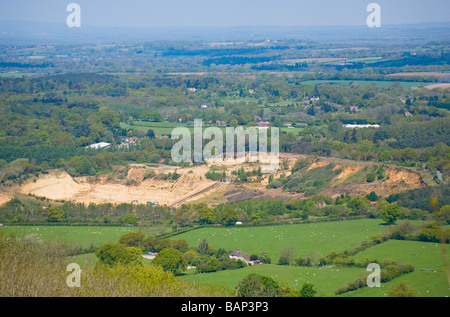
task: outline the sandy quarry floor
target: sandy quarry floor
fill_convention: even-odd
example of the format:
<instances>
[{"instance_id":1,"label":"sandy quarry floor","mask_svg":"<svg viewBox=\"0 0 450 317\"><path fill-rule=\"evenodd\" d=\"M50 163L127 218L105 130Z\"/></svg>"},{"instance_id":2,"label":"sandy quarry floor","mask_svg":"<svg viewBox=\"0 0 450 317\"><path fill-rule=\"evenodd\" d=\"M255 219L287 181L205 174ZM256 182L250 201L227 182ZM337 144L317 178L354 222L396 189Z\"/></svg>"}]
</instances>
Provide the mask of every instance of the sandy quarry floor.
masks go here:
<instances>
[{"instance_id":1,"label":"sandy quarry floor","mask_svg":"<svg viewBox=\"0 0 450 317\"><path fill-rule=\"evenodd\" d=\"M149 179L142 181L139 180L139 174L143 174L146 169L136 168L131 168L129 174L130 178L137 180L136 184L128 186L122 183L107 181L103 179L91 181L87 178L73 178L65 172L59 171L54 171L37 179L36 182L29 182L20 188L20 192L26 194L31 193L38 196L43 196L55 200L65 200L89 203L130 203L135 202L139 203L156 202L160 205L169 205L177 201L213 185L215 182L207 179L198 173L186 174L182 174L178 180L174 181L166 181Z\"/></svg>"},{"instance_id":2,"label":"sandy quarry floor","mask_svg":"<svg viewBox=\"0 0 450 317\"><path fill-rule=\"evenodd\" d=\"M301 193L282 192L281 188L275 189L266 189L269 174L264 174L262 179L238 185L230 184L229 179L225 182L219 182L206 179L205 174L211 167L204 165L176 169L180 177L176 180L170 180L144 179L144 175L151 167L157 174L164 173L171 173L175 171L175 167L162 165L143 168L143 164L134 164L129 168L126 179L112 179L105 175L94 177L78 177L74 178L65 172L56 170L29 181L12 191L8 192L0 191L0 204L4 203L12 198L15 193L30 194L55 200L73 201L87 203L136 203L143 204L150 202L175 207L188 202L205 202L213 205L233 201L245 199L276 198L287 199L304 197ZM343 193L363 195L373 191L382 196L392 193L424 186L420 174L404 169L393 168L386 171L390 180L378 180L372 183L356 183L344 184L343 182L365 166L361 161L357 163L345 160L319 158L309 169L322 167L334 161L337 168L341 168L342 172L333 179L330 187L322 192L334 197ZM270 175L275 179L284 174L288 177L291 168L298 158L306 158L305 155L280 153L280 160L287 160L289 167L285 170L280 168L277 173ZM243 165L244 169L250 171L258 167L254 163ZM227 173L230 177L231 171L242 166L227 166ZM127 185L127 180L133 180L132 184Z\"/></svg>"}]
</instances>

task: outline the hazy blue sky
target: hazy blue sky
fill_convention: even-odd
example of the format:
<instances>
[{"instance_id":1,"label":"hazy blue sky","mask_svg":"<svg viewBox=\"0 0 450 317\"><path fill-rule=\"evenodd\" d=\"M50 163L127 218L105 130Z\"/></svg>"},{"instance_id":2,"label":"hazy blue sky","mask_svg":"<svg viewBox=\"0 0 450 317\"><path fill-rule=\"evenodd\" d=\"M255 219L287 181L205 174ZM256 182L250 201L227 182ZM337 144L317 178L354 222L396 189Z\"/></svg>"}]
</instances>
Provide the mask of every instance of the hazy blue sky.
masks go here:
<instances>
[{"instance_id":1,"label":"hazy blue sky","mask_svg":"<svg viewBox=\"0 0 450 317\"><path fill-rule=\"evenodd\" d=\"M67 5L72 2L78 3L81 7L81 25L108 26L237 26L260 25L364 25L369 14L366 10L367 5L373 1L381 5L381 24L397 24L427 22L450 22L450 0L269 0L165 0L161 1L149 0L0 0L0 20L36 21L65 23L68 13L66 9Z\"/></svg>"}]
</instances>

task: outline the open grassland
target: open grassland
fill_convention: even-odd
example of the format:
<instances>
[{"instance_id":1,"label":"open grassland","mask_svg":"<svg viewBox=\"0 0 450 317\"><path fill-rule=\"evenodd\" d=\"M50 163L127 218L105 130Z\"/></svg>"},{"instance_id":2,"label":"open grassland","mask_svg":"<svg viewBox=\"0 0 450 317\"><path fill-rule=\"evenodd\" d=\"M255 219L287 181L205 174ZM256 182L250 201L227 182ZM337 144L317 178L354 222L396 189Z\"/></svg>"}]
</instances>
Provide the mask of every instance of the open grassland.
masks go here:
<instances>
[{"instance_id":1,"label":"open grassland","mask_svg":"<svg viewBox=\"0 0 450 317\"><path fill-rule=\"evenodd\" d=\"M397 286L401 280L407 283L408 287L414 289L416 297L446 297L450 296L450 289L446 274L440 271L415 271L396 278L388 282L381 283L380 287L372 287L374 288L364 287L355 291L344 293L339 296L346 297L388 297L389 293L388 292L389 288Z\"/></svg>"},{"instance_id":2,"label":"open grassland","mask_svg":"<svg viewBox=\"0 0 450 317\"><path fill-rule=\"evenodd\" d=\"M412 264L415 268L414 272L399 277L389 282L383 282L380 288L375 288L364 287L356 291L341 294L340 296L371 297L380 297L387 296L389 288L395 286L401 281L405 281L409 287L413 288L417 296L422 297L432 296L437 297L450 296L449 286L445 272L441 244L435 243L412 241L389 240L357 253L354 257L356 262L361 262L368 258L381 262L386 259ZM331 295L338 289L359 278L366 278L367 273L365 268L351 267L321 267L285 266L270 264L263 264L236 270L230 270L204 274L198 274L194 270L190 270L182 277L198 283L211 283L226 287L233 290L242 278L249 274L254 273L272 277L280 283L284 283L293 288L299 289L306 282L312 283L319 295ZM311 246L316 243L324 245L322 250L331 249L336 240L349 247L351 239L357 240L361 235L362 220L357 221L339 222L339 224L348 223L353 223L353 229L342 227L341 239L323 239L323 236L316 235L304 240L304 253L307 249L312 250ZM270 230L266 230L265 241L275 240ZM283 226L295 228L308 225ZM450 246L446 245L447 254L450 250ZM247 248L249 242L241 244ZM272 258L272 263L276 263L276 259ZM260 240L260 244L268 244ZM280 238L280 231L276 231L278 235ZM243 234L242 227L239 234ZM233 236L229 232L226 236ZM222 241L226 241L224 234ZM325 229L321 225L319 229ZM307 233L304 229L302 233ZM234 232L236 237L238 232Z\"/></svg>"},{"instance_id":3,"label":"open grassland","mask_svg":"<svg viewBox=\"0 0 450 317\"><path fill-rule=\"evenodd\" d=\"M358 278L367 274L364 268L324 268L291 266L286 266L271 264L264 264L260 265L250 266L240 269L219 271L211 273L195 273L194 269L179 278L187 279L195 283L204 284L211 284L220 285L233 291L240 281L246 276L253 273L271 277L280 284L287 283L287 286L296 289L301 289L303 283L309 282L314 285L318 295L329 295L333 294L335 290Z\"/></svg>"},{"instance_id":4,"label":"open grassland","mask_svg":"<svg viewBox=\"0 0 450 317\"><path fill-rule=\"evenodd\" d=\"M179 127L187 127L193 134L193 125L188 125L181 123L159 122L139 121L135 121L130 124L122 122L121 124L121 128L128 129L134 129L140 131L146 132L150 129L152 129L156 136L171 135L174 128Z\"/></svg>"},{"instance_id":5,"label":"open grassland","mask_svg":"<svg viewBox=\"0 0 450 317\"><path fill-rule=\"evenodd\" d=\"M125 129L134 129L140 131L146 132L150 129L152 129L157 137L165 135L171 135L174 128L179 127L184 127L188 128L192 135L194 132L194 125L189 125L181 123L179 124L175 123L159 122L154 122L136 121L131 124L129 124L122 122L121 127ZM293 133L296 135L301 132L306 128L304 127L281 127L279 131L288 133L289 132ZM224 136L226 132L226 126L214 126L220 128ZM278 103L276 104L271 104L271 106L284 106L290 103L281 104L283 103ZM203 124L203 130L211 126ZM244 130L246 129L244 126Z\"/></svg>"},{"instance_id":6,"label":"open grassland","mask_svg":"<svg viewBox=\"0 0 450 317\"><path fill-rule=\"evenodd\" d=\"M280 284L284 284L295 289L301 289L302 285L307 282L313 284L318 296L326 296L333 295L336 290L359 278L366 278L368 273L365 268L357 267L317 267L285 266L270 264L262 264L235 270L227 270L210 273L198 273L193 269L187 271L187 273L179 277L200 284L212 284L225 287L233 292L240 281L249 274L255 273L273 278ZM388 282L382 282L380 287L375 287L371 288L366 286L355 291L343 293L338 296L347 297L387 297L389 288L396 286L401 281L405 281L409 287L413 289L418 297L443 297L450 296L450 292L446 274L441 271L428 271L418 270L411 273L406 274L396 278Z\"/></svg>"},{"instance_id":7,"label":"open grassland","mask_svg":"<svg viewBox=\"0 0 450 317\"><path fill-rule=\"evenodd\" d=\"M437 297L450 296L450 287L448 278L445 272L444 255L441 244L430 242L409 241L395 240L389 240L381 244L376 245L357 254L354 257L356 261L362 261L366 258L381 260L389 259L414 265L415 271L411 273L401 276L391 281L385 283L381 283L381 287L377 288L371 288L365 287L356 291L343 294L343 296L374 297L388 296L387 291L390 287L396 286L401 281L405 281L407 285L415 290L417 296L422 297ZM448 258L450 247L447 243L445 246Z\"/></svg>"},{"instance_id":8,"label":"open grassland","mask_svg":"<svg viewBox=\"0 0 450 317\"><path fill-rule=\"evenodd\" d=\"M306 281L313 284L318 294L323 296L332 295L338 289L359 278L365 278L367 274L365 267L308 267L292 265L276 265L282 249L287 246L293 246L296 251L295 258L313 254L323 257L333 250L340 251L352 249L369 240L371 235L384 232L385 228L378 219L362 219L357 220L302 224L255 227L211 227L198 229L174 236L174 238L186 239L190 246L196 246L203 238L216 249L234 250L238 248L249 254L267 252L273 264L263 264L232 270L225 270L209 273L199 273L194 269L187 270L180 278L198 284L207 284L225 287L233 293L240 280L249 274L255 273L271 277L280 283L299 290ZM438 243L398 240L388 240L380 244L368 248L352 256L356 262L362 262L368 258L376 262L381 262L386 259L412 264L415 268L414 272L399 277L389 282L383 282L379 288L364 287L356 291L345 293L338 296L373 297L388 296L388 289L404 280L420 297L433 296L442 297L450 295L449 287L444 268L442 245ZM130 232L143 230L135 227L42 226L4 226L1 230L7 234L15 233L19 238L29 234L35 234L42 239L78 243L88 247L93 244L98 245L108 242L117 242L121 235ZM67 258L67 262L75 262L84 267L93 265L98 260L92 252ZM445 245L447 254L450 252L450 245ZM150 234L150 228L144 230L144 234ZM148 259L143 264L149 264Z\"/></svg>"},{"instance_id":9,"label":"open grassland","mask_svg":"<svg viewBox=\"0 0 450 317\"><path fill-rule=\"evenodd\" d=\"M273 263L277 262L282 249L287 246L293 246L296 250L296 257L306 256L313 252L321 253L324 256L333 250L340 251L357 247L364 241L369 241L371 235L384 232L384 226L381 225L382 221L378 219L363 219L356 220L316 223L270 226L256 227L235 227L203 228L180 234L175 236L176 238L185 239L191 246L195 246L205 238L211 246L216 249L221 248L234 251L238 248L246 253L259 255L262 252L267 252Z\"/></svg>"},{"instance_id":10,"label":"open grassland","mask_svg":"<svg viewBox=\"0 0 450 317\"><path fill-rule=\"evenodd\" d=\"M136 231L137 229L133 227L120 227L86 226L6 226L0 229L8 235L14 232L17 237L23 237L32 234L43 240L52 240L62 242L70 242L79 244L83 247L87 248L91 246L99 246L108 242L118 242L120 236L130 232Z\"/></svg>"},{"instance_id":11,"label":"open grassland","mask_svg":"<svg viewBox=\"0 0 450 317\"><path fill-rule=\"evenodd\" d=\"M396 240L389 240L385 242L362 251L355 255L355 260L358 262L363 261L367 258L381 261L385 259L400 261L414 265L416 270L421 270L444 271L444 263L441 243L427 242ZM445 245L447 254L450 252L450 245Z\"/></svg>"}]
</instances>

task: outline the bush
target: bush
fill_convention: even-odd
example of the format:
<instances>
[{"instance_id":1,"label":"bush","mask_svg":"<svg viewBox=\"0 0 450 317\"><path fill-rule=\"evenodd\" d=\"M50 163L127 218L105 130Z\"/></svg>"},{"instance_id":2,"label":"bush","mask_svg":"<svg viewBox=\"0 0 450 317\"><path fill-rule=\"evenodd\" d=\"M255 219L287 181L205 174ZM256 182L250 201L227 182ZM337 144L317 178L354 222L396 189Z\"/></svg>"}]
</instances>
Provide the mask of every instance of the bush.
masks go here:
<instances>
[{"instance_id":1,"label":"bush","mask_svg":"<svg viewBox=\"0 0 450 317\"><path fill-rule=\"evenodd\" d=\"M400 281L397 285L392 287L388 289L388 295L391 297L415 297L416 293L414 289L410 288L405 281Z\"/></svg>"},{"instance_id":2,"label":"bush","mask_svg":"<svg viewBox=\"0 0 450 317\"><path fill-rule=\"evenodd\" d=\"M197 260L196 268L199 273L204 273L217 271L219 268L219 261L216 257L212 256L203 256Z\"/></svg>"},{"instance_id":3,"label":"bush","mask_svg":"<svg viewBox=\"0 0 450 317\"><path fill-rule=\"evenodd\" d=\"M119 264L127 265L132 264L141 264L142 258L142 252L139 248L133 247L128 247L123 244L119 243L106 243L99 248L95 251L95 255L99 258L99 265L113 266Z\"/></svg>"},{"instance_id":4,"label":"bush","mask_svg":"<svg viewBox=\"0 0 450 317\"><path fill-rule=\"evenodd\" d=\"M315 297L315 296L317 292L314 288L312 284L308 283L304 283L300 291L300 297Z\"/></svg>"},{"instance_id":5,"label":"bush","mask_svg":"<svg viewBox=\"0 0 450 317\"><path fill-rule=\"evenodd\" d=\"M171 271L175 276L179 274L186 269L187 263L183 256L181 252L173 248L167 248L162 250L161 250L153 260L152 263L156 265L160 265L164 271Z\"/></svg>"},{"instance_id":6,"label":"bush","mask_svg":"<svg viewBox=\"0 0 450 317\"><path fill-rule=\"evenodd\" d=\"M424 224L418 236L419 241L430 242L438 242L440 241L439 237L439 233L440 229L439 225L437 222L433 221L434 222L429 222Z\"/></svg>"},{"instance_id":7,"label":"bush","mask_svg":"<svg viewBox=\"0 0 450 317\"><path fill-rule=\"evenodd\" d=\"M376 180L377 176L375 173L371 172L372 173L368 173L366 180L368 182L374 182Z\"/></svg>"},{"instance_id":8,"label":"bush","mask_svg":"<svg viewBox=\"0 0 450 317\"><path fill-rule=\"evenodd\" d=\"M241 280L237 286L237 297L275 297L280 295L282 290L276 281L269 277L264 276L254 273L245 277Z\"/></svg>"}]
</instances>

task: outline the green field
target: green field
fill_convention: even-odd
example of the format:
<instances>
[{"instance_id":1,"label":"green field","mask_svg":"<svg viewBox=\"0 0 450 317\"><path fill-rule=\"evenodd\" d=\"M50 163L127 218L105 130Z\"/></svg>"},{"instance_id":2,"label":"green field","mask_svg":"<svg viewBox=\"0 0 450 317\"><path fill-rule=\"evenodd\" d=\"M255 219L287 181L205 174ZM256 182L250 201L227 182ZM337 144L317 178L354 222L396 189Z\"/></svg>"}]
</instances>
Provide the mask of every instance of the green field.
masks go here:
<instances>
[{"instance_id":1,"label":"green field","mask_svg":"<svg viewBox=\"0 0 450 317\"><path fill-rule=\"evenodd\" d=\"M305 281L314 285L318 295L329 295L334 293L334 291L361 276L366 276L366 272L364 268L324 268L291 266L284 266L272 264L263 264L261 265L250 266L240 269L219 271L211 273L195 273L195 270L190 270L185 274L180 277L198 283L209 283L219 285L233 290L244 277L252 273L255 273L271 277L280 284L287 283L288 286L295 289L300 289Z\"/></svg>"},{"instance_id":2,"label":"green field","mask_svg":"<svg viewBox=\"0 0 450 317\"><path fill-rule=\"evenodd\" d=\"M238 248L249 254L257 254L267 252L273 263L251 266L240 269L219 271L211 273L199 273L194 269L187 270L180 278L196 283L215 284L234 290L238 283L248 274L255 273L271 277L280 283L299 290L305 282L313 283L318 295L332 295L336 290L361 277L367 276L366 268L354 267L312 267L276 265L281 251L285 246L293 246L296 250L296 257L302 257L313 253L323 257L333 250L340 251L353 249L365 241L369 241L371 235L384 232L385 228L378 219L361 219L344 221L255 227L212 227L196 229L173 237L187 240L190 246L196 246L203 238L216 249L221 248L232 251ZM387 290L403 280L416 291L418 297L435 296L442 297L450 295L449 286L444 268L442 245L437 243L399 240L389 240L366 249L354 255L355 262L360 262L368 258L377 262L388 259L414 265L415 271L381 284L380 288L371 288L367 287L339 295L347 297L380 297L387 296ZM19 238L32 233L43 239L77 243L86 247L93 245L100 245L107 242L117 242L120 236L128 232L143 231L146 235L150 235L149 229L130 227L51 226L5 226L0 229L7 234L15 233ZM68 258L69 262L78 262L82 267L95 264L97 258L92 252ZM446 245L447 255L450 251L450 246ZM149 260L143 262L148 264Z\"/></svg>"},{"instance_id":3,"label":"green field","mask_svg":"<svg viewBox=\"0 0 450 317\"><path fill-rule=\"evenodd\" d=\"M387 297L388 293L387 292L389 288L394 287L401 281L405 281L410 288L414 289L417 297L446 297L450 296L450 289L446 274L439 271L414 271L414 272L406 274L396 278L391 281L383 283L379 287L368 288L370 287L364 287L355 291L345 293L340 295L344 297Z\"/></svg>"},{"instance_id":4,"label":"green field","mask_svg":"<svg viewBox=\"0 0 450 317\"><path fill-rule=\"evenodd\" d=\"M340 251L347 249L352 249L358 246L364 241L369 241L371 235L384 232L384 226L381 225L382 221L378 219L362 219L358 220L302 224L284 225L257 227L239 227L203 228L180 234L175 236L177 238L186 239L191 246L196 246L201 240L205 239L216 249L221 248L234 251L238 248L249 254L259 254L266 251L273 263L277 262L282 249L287 246L291 246L295 247L297 257L308 255L313 252L318 252L324 256L333 250Z\"/></svg>"},{"instance_id":5,"label":"green field","mask_svg":"<svg viewBox=\"0 0 450 317\"><path fill-rule=\"evenodd\" d=\"M137 231L137 229L132 227L114 227L92 226L5 226L0 229L7 234L15 233L17 237L23 237L30 234L34 234L43 240L53 240L63 242L72 242L77 243L86 248L92 245L99 246L107 242L117 242L121 236L129 232Z\"/></svg>"},{"instance_id":6,"label":"green field","mask_svg":"<svg viewBox=\"0 0 450 317\"><path fill-rule=\"evenodd\" d=\"M193 125L189 126L185 124L181 123L165 122L158 122L138 121L134 121L131 125L123 122L120 124L121 128L128 129L132 129L146 132L150 129L152 129L156 136L171 135L174 128L179 127L187 127L193 134Z\"/></svg>"},{"instance_id":7,"label":"green field","mask_svg":"<svg viewBox=\"0 0 450 317\"><path fill-rule=\"evenodd\" d=\"M258 250L258 243L253 244L250 237L259 236L260 251L262 245L270 245L274 254L283 246L279 242L296 231L299 233L298 237L303 243L296 244L292 237L290 242L297 248L297 255L306 255L309 251L316 250L323 254L332 249L341 250L347 248L351 248L353 243L364 240L365 233L378 231L372 225L379 226L376 222L371 223L360 220L334 223L313 224L314 228L323 231L306 230L308 225L301 225L281 226L271 230L267 228L258 233L256 229L264 228L242 228L234 231L220 232L215 228L213 233L206 228L201 236L201 230L197 230L197 237L187 237L188 233L181 235L187 239L201 239L209 234L211 242L217 243L217 247L224 247L237 244L232 242L241 239L246 242L239 244L242 250ZM339 296L378 297L386 296L388 289L403 280L416 291L417 296L435 296L442 297L450 295L447 277L444 272L444 265L442 249L440 244L435 243L412 241L390 240L357 253L354 257L357 263L368 258L380 261L388 259L414 265L415 271L382 284L380 288L373 288L365 287L356 291L345 293ZM299 289L305 281L312 283L319 294L328 295L358 278L367 276L364 268L312 267L269 265L263 264L242 269L222 271L204 274L197 274L194 270L190 270L182 277L200 283L212 283L234 289L241 279L251 273L256 273L274 278L280 283L287 283L290 287ZM333 235L331 232L337 232L338 228L342 230L341 239L330 239L325 237L324 230L328 229L327 233ZM446 244L447 252L450 252L450 246ZM276 258L272 256L272 263L276 263ZM325 227L332 224L336 226ZM194 235L195 231L189 233ZM270 241L275 243L266 243Z\"/></svg>"},{"instance_id":8,"label":"green field","mask_svg":"<svg viewBox=\"0 0 450 317\"><path fill-rule=\"evenodd\" d=\"M121 128L128 129L133 129L139 131L147 132L150 129L152 129L157 137L164 135L171 135L174 128L179 127L187 127L193 135L194 130L194 126L181 123L165 122L154 122L136 121L132 124L128 124L123 122L121 124ZM286 132L286 133L290 132L296 135L305 129L305 127L295 127L291 128L285 127L281 127L279 132ZM225 136L226 131L226 127L219 127ZM209 125L203 125L203 130L209 127Z\"/></svg>"},{"instance_id":9,"label":"green field","mask_svg":"<svg viewBox=\"0 0 450 317\"><path fill-rule=\"evenodd\" d=\"M186 274L180 277L198 283L209 283L219 285L234 290L240 280L249 274L255 273L271 277L281 284L286 283L287 286L296 289L300 289L305 282L313 284L318 296L331 295L338 289L359 278L366 278L367 273L365 268L355 267L350 268L320 267L283 266L271 264L262 264L235 270L227 270L210 273L197 273L194 269L188 270ZM387 290L391 287L395 286L401 281L405 281L407 285L415 290L418 297L443 297L450 296L449 285L445 273L441 271L428 271L419 270L403 275L388 282L381 283L380 287L364 287L354 291L341 294L338 296L349 297L382 297L387 296Z\"/></svg>"},{"instance_id":10,"label":"green field","mask_svg":"<svg viewBox=\"0 0 450 317\"><path fill-rule=\"evenodd\" d=\"M381 260L388 259L400 261L414 265L416 270L430 270L443 271L444 267L444 263L442 251L442 245L438 243L413 241L397 240L389 240L381 244L372 247L360 252L354 256L356 261L363 261L365 258ZM447 255L450 251L450 245L446 245Z\"/></svg>"}]
</instances>

